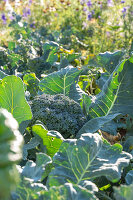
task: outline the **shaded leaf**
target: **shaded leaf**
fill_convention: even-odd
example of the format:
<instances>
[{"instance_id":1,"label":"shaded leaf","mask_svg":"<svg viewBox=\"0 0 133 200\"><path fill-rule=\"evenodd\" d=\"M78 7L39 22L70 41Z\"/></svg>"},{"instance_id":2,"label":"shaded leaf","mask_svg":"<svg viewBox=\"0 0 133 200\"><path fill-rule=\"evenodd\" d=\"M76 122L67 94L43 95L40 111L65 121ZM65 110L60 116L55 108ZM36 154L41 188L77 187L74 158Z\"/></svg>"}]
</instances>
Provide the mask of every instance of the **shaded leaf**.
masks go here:
<instances>
[{"instance_id":1,"label":"shaded leaf","mask_svg":"<svg viewBox=\"0 0 133 200\"><path fill-rule=\"evenodd\" d=\"M7 74L0 70L0 79L2 79L7 76Z\"/></svg>"},{"instance_id":2,"label":"shaded leaf","mask_svg":"<svg viewBox=\"0 0 133 200\"><path fill-rule=\"evenodd\" d=\"M26 144L24 144L23 151L23 160L26 160L28 155L28 150L32 149L36 147L40 144L40 141L36 139L38 138L34 137L30 140L30 142Z\"/></svg>"},{"instance_id":3,"label":"shaded leaf","mask_svg":"<svg viewBox=\"0 0 133 200\"><path fill-rule=\"evenodd\" d=\"M23 78L23 82L27 85L27 89L30 93L33 98L36 94L37 95L38 90L39 88L38 83L39 85L39 80L36 76L35 73L31 73L29 74L25 74Z\"/></svg>"},{"instance_id":4,"label":"shaded leaf","mask_svg":"<svg viewBox=\"0 0 133 200\"><path fill-rule=\"evenodd\" d=\"M128 185L133 184L133 170L130 170L127 174L125 178L126 182Z\"/></svg>"},{"instance_id":5,"label":"shaded leaf","mask_svg":"<svg viewBox=\"0 0 133 200\"><path fill-rule=\"evenodd\" d=\"M121 60L124 53L123 52L119 50L120 51L116 51L112 53L107 51L108 52L102 53L100 53L96 58L98 64L99 64L106 69L109 74L110 74L114 71L115 67L119 64L120 60Z\"/></svg>"},{"instance_id":6,"label":"shaded leaf","mask_svg":"<svg viewBox=\"0 0 133 200\"><path fill-rule=\"evenodd\" d=\"M133 198L133 184L132 184L128 186L126 185L121 185L121 186L117 188L118 187L114 187L114 196L116 200L132 200Z\"/></svg>"},{"instance_id":7,"label":"shaded leaf","mask_svg":"<svg viewBox=\"0 0 133 200\"><path fill-rule=\"evenodd\" d=\"M122 115L120 113L116 113L116 114L100 117L97 117L93 119L92 119L85 123L85 124L79 131L76 136L78 139L82 133L93 133L97 132L100 128L101 130L103 126L104 128L104 124L105 125L113 119L116 118L116 117Z\"/></svg>"},{"instance_id":8,"label":"shaded leaf","mask_svg":"<svg viewBox=\"0 0 133 200\"><path fill-rule=\"evenodd\" d=\"M22 172L22 176L29 178L34 182L40 181L44 179L42 178L46 178L43 175L45 171L47 165L52 163L52 162L51 158L47 155L43 153L39 153L37 154L36 163L32 161L27 161L26 165L23 168Z\"/></svg>"}]
</instances>

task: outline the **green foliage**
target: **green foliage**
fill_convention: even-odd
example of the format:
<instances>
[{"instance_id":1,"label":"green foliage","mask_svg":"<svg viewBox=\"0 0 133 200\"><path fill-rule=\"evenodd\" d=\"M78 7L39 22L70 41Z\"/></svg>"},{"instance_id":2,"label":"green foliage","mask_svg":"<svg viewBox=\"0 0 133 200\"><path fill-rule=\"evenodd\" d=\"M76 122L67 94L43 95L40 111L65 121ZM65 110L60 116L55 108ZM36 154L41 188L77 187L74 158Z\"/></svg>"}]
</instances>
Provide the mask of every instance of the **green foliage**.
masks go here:
<instances>
[{"instance_id":1,"label":"green foliage","mask_svg":"<svg viewBox=\"0 0 133 200\"><path fill-rule=\"evenodd\" d=\"M121 62L112 73L109 78L105 83L101 92L97 97L97 98L94 103L90 106L89 113L89 117L92 118L104 116L109 114L122 113L124 116L124 114L128 114L132 116L132 97L132 77L133 61L133 57L130 58Z\"/></svg>"},{"instance_id":2,"label":"green foliage","mask_svg":"<svg viewBox=\"0 0 133 200\"><path fill-rule=\"evenodd\" d=\"M133 185L132 184L128 186L127 185L123 185L118 188L116 187L114 187L114 192L115 190L114 196L116 200L118 199L123 200L132 200L133 192Z\"/></svg>"},{"instance_id":3,"label":"green foliage","mask_svg":"<svg viewBox=\"0 0 133 200\"><path fill-rule=\"evenodd\" d=\"M121 175L120 176L122 168L128 166L128 164L131 158L131 155L125 152L122 152L121 145L115 145L111 146L108 142L102 141L101 137L96 133L97 134L83 134L80 139L76 140L70 140L63 142L60 148L58 153L54 156L53 163L55 169L53 169L49 175L48 181L48 185L51 186L58 186L64 184L65 182L69 182L74 183L78 185L82 185L83 184L85 180L89 180L94 181L97 177L106 176L108 180L113 181L111 182L116 182L120 179Z\"/></svg>"},{"instance_id":4,"label":"green foliage","mask_svg":"<svg viewBox=\"0 0 133 200\"><path fill-rule=\"evenodd\" d=\"M27 90L31 93L29 94L33 97L36 96L39 89L38 83L39 85L39 80L36 76L35 73L31 73L29 74L25 74L23 78L23 82L26 84L27 88Z\"/></svg>"},{"instance_id":5,"label":"green foliage","mask_svg":"<svg viewBox=\"0 0 133 200\"><path fill-rule=\"evenodd\" d=\"M23 142L23 139L21 135L18 130L18 124L17 122L8 111L4 109L0 109L0 178L0 199L4 200L8 200L10 195L10 192L14 190L15 190L17 183L18 185L19 179L19 175L18 171L16 167L16 163L18 163L22 157L22 153L21 150Z\"/></svg>"},{"instance_id":6,"label":"green foliage","mask_svg":"<svg viewBox=\"0 0 133 200\"><path fill-rule=\"evenodd\" d=\"M106 199L132 199L133 167L132 163L133 149L133 131L132 100L133 89L132 85L133 67L133 60L132 53L133 49L132 38L132 6L130 0L124 1L80 1L76 0L70 1L65 0L45 1L44 5L40 5L43 1L38 0L34 1L25 0L19 1L20 5L16 5L16 1L0 2L0 15L1 13L0 30L2 25L2 29L0 32L0 42L2 47L0 47L0 107L5 108L12 114L19 124L19 129L23 136L25 143L23 149L23 157L20 163L17 162L21 159L20 145L21 135L17 135L18 127L14 129L16 121L12 118L9 124L4 111L0 111L0 116L6 117L0 119L0 199L5 200L17 200L21 199L30 200L36 199L43 200L47 199L52 200L64 200L69 199L80 200L97 199L101 200ZM21 180L18 184L18 169ZM9 12L9 8L16 12ZM120 136L118 141L115 137ZM13 20L8 20L10 16ZM18 164L16 171L16 162ZM100 134L96 134L97 130Z\"/></svg>"},{"instance_id":7,"label":"green foliage","mask_svg":"<svg viewBox=\"0 0 133 200\"><path fill-rule=\"evenodd\" d=\"M77 135L77 138L79 138L81 134L86 133L94 133L98 131L98 130L103 128L104 126L105 125L113 119L117 117L118 116L120 116L120 113L115 113L117 114L110 115L99 117L94 118L85 123L85 124L79 131Z\"/></svg>"},{"instance_id":8,"label":"green foliage","mask_svg":"<svg viewBox=\"0 0 133 200\"><path fill-rule=\"evenodd\" d=\"M18 122L19 124L24 121L29 120L33 117L32 116L31 110L25 98L24 90L23 85L23 83L21 79L20 78L13 75L11 76L7 76L1 80L0 81L0 107L7 109L14 117Z\"/></svg>"},{"instance_id":9,"label":"green foliage","mask_svg":"<svg viewBox=\"0 0 133 200\"><path fill-rule=\"evenodd\" d=\"M47 155L43 153L38 153L36 156L36 163L35 163L32 161L28 161L24 167L23 166L22 174L20 174L24 177L28 178L34 182L39 182L37 181L41 182L41 180L42 180L49 174L46 174L46 170L47 164L50 169L50 165L52 162L51 158ZM48 173L50 171L49 169Z\"/></svg>"},{"instance_id":10,"label":"green foliage","mask_svg":"<svg viewBox=\"0 0 133 200\"><path fill-rule=\"evenodd\" d=\"M64 183L66 184L57 187L55 186L51 187L50 190L46 191L43 196L43 200L47 199L50 200L65 200L67 199L76 200L74 199L78 200L82 199L83 200L91 199L92 200L98 200L96 196L95 196L92 191L93 190L89 191L86 189L80 186L70 183Z\"/></svg>"},{"instance_id":11,"label":"green foliage","mask_svg":"<svg viewBox=\"0 0 133 200\"><path fill-rule=\"evenodd\" d=\"M39 86L41 90L47 94L55 95L56 94L64 94L62 95L68 96L70 95L70 91L72 84L76 82L77 77L79 76L80 72L78 69L71 66L69 66L65 68L58 71L59 72L54 72L48 75L40 81ZM71 91L72 93L74 92L72 91Z\"/></svg>"},{"instance_id":12,"label":"green foliage","mask_svg":"<svg viewBox=\"0 0 133 200\"><path fill-rule=\"evenodd\" d=\"M43 140L43 145L46 146L47 151L47 155L51 156L52 157L54 156L56 152L58 152L59 149L61 144L64 139L61 134L56 131L47 131L42 125L36 124L32 126L32 131L36 134L40 136Z\"/></svg>"}]
</instances>

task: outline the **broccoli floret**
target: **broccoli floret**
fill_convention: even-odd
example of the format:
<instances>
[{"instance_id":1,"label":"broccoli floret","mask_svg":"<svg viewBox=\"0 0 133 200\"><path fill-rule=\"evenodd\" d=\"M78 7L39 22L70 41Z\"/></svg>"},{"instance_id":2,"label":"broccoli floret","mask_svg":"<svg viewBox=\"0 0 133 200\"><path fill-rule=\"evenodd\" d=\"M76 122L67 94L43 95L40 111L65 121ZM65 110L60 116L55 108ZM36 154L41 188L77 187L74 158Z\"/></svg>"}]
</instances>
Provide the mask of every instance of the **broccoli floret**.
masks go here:
<instances>
[{"instance_id":1,"label":"broccoli floret","mask_svg":"<svg viewBox=\"0 0 133 200\"><path fill-rule=\"evenodd\" d=\"M64 138L68 138L71 135L76 135L76 134L83 125L85 124L86 120L85 116L84 116L80 106L78 103L68 97L61 94L55 95L43 94L39 96L36 96L31 103L31 107L33 115L33 118L32 123L35 123L36 120L39 120L43 122L49 130L55 130L59 132L63 135Z\"/></svg>"}]
</instances>

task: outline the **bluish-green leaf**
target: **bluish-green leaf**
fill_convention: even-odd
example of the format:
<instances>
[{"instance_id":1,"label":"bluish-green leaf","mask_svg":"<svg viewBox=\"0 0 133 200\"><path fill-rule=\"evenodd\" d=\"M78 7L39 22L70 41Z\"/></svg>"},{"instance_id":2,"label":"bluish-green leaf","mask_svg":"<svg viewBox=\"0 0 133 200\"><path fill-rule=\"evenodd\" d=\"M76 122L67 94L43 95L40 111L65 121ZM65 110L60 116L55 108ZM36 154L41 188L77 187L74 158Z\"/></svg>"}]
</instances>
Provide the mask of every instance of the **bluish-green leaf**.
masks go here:
<instances>
[{"instance_id":1,"label":"bluish-green leaf","mask_svg":"<svg viewBox=\"0 0 133 200\"><path fill-rule=\"evenodd\" d=\"M2 79L8 75L6 74L2 71L0 69L0 79Z\"/></svg>"},{"instance_id":2,"label":"bluish-green leaf","mask_svg":"<svg viewBox=\"0 0 133 200\"><path fill-rule=\"evenodd\" d=\"M65 184L58 187L54 186L49 189L49 190L44 192L43 198L44 198L43 200L47 199L48 200L98 200L96 196L94 195L93 190L90 191L80 186L70 183L65 183Z\"/></svg>"},{"instance_id":3,"label":"bluish-green leaf","mask_svg":"<svg viewBox=\"0 0 133 200\"><path fill-rule=\"evenodd\" d=\"M119 50L120 51L116 51L112 53L110 52L101 53L96 57L97 61L98 65L99 64L106 69L109 74L111 74L114 70L115 68L119 63L124 53L123 52Z\"/></svg>"},{"instance_id":4,"label":"bluish-green leaf","mask_svg":"<svg viewBox=\"0 0 133 200\"><path fill-rule=\"evenodd\" d=\"M47 165L52 164L52 162L51 158L47 155L43 153L39 153L37 154L36 163L32 161L28 161L24 167L23 168L22 172L22 176L24 176L24 177L32 179L33 182L35 182L43 180L44 177L45 179L44 175L46 168Z\"/></svg>"},{"instance_id":5,"label":"bluish-green leaf","mask_svg":"<svg viewBox=\"0 0 133 200\"><path fill-rule=\"evenodd\" d=\"M106 176L107 179L113 182L117 182L121 177L122 168L127 167L132 156L131 155L127 153L122 151L122 147L120 144L116 144L111 146L107 141L102 139L102 138L99 134L95 133L96 134L91 134L87 133L89 134L82 134L82 136L77 141L76 139L64 141L61 146L58 153L53 157L53 164L55 168L56 169L53 169L49 175L48 182L47 184L50 186L56 186L61 185L67 182L73 183L79 185L83 184L83 182L89 180L93 180L97 177Z\"/></svg>"},{"instance_id":6,"label":"bluish-green leaf","mask_svg":"<svg viewBox=\"0 0 133 200\"><path fill-rule=\"evenodd\" d=\"M130 170L127 174L125 178L126 182L128 185L133 184L133 170Z\"/></svg>"},{"instance_id":7,"label":"bluish-green leaf","mask_svg":"<svg viewBox=\"0 0 133 200\"><path fill-rule=\"evenodd\" d=\"M86 133L94 133L98 131L99 129L103 129L101 128L105 126L103 125L105 125L113 119L117 117L118 116L120 116L120 113L116 113L116 114L100 117L97 117L93 119L92 119L85 123L85 124L79 131L76 136L78 138L79 138L81 134Z\"/></svg>"},{"instance_id":8,"label":"bluish-green leaf","mask_svg":"<svg viewBox=\"0 0 133 200\"><path fill-rule=\"evenodd\" d=\"M128 186L126 185L122 185L119 187L114 187L114 196L116 200L132 200L133 198L133 184L132 184Z\"/></svg>"}]
</instances>

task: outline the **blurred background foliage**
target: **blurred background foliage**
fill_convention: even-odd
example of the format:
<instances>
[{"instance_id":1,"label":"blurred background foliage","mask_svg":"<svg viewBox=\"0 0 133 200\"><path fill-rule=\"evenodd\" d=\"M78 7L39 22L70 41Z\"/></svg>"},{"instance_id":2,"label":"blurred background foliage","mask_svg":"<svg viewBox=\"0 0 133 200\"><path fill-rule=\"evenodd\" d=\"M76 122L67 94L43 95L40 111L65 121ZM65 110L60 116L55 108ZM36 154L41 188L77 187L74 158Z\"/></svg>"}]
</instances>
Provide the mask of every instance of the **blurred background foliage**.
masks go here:
<instances>
[{"instance_id":1,"label":"blurred background foliage","mask_svg":"<svg viewBox=\"0 0 133 200\"><path fill-rule=\"evenodd\" d=\"M77 52L81 52L83 56L88 55L92 56L98 54L100 52L110 51L114 51L118 49L125 49L131 45L133 34L133 5L131 0L103 0L99 1L89 0L0 0L0 40L1 46L6 46L9 41L13 40L13 32L12 26L8 25L15 19L15 15L19 16L23 22L27 23L30 31L42 30L42 35L51 34L51 39L65 46L65 48L70 50L73 49ZM19 26L21 26L20 20L18 20Z\"/></svg>"}]
</instances>

